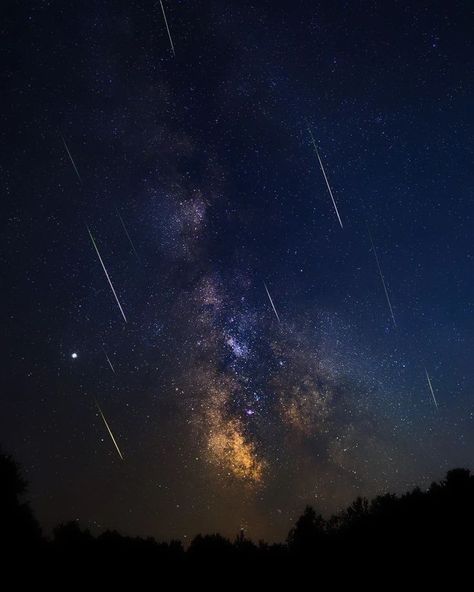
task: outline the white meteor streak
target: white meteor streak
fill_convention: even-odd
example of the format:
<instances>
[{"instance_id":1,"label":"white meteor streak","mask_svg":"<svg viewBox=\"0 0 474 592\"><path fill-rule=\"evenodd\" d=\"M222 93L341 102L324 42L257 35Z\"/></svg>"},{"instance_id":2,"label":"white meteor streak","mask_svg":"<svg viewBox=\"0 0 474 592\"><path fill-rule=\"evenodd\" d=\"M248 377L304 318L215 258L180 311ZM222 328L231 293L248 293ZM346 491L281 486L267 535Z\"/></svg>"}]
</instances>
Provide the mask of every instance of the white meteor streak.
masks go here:
<instances>
[{"instance_id":1,"label":"white meteor streak","mask_svg":"<svg viewBox=\"0 0 474 592\"><path fill-rule=\"evenodd\" d=\"M425 371L427 380L429 387L436 409L438 409L438 405L434 392L431 381L430 377L426 368L425 366Z\"/></svg>"},{"instance_id":2,"label":"white meteor streak","mask_svg":"<svg viewBox=\"0 0 474 592\"><path fill-rule=\"evenodd\" d=\"M124 458L116 441L107 421L102 411L98 402L96 400L96 405L104 423L112 440L119 455L122 461Z\"/></svg>"},{"instance_id":3,"label":"white meteor streak","mask_svg":"<svg viewBox=\"0 0 474 592\"><path fill-rule=\"evenodd\" d=\"M127 237L133 251L138 261L141 262L140 258L132 240L122 217L118 209L116 211L119 218L124 231Z\"/></svg>"},{"instance_id":4,"label":"white meteor streak","mask_svg":"<svg viewBox=\"0 0 474 592\"><path fill-rule=\"evenodd\" d=\"M310 135L313 146L319 162L320 167L324 177L327 187L329 193L341 228L343 230L343 226L333 193L329 184L328 180L318 149L313 135L310 128L308 126L308 131Z\"/></svg>"},{"instance_id":5,"label":"white meteor streak","mask_svg":"<svg viewBox=\"0 0 474 592\"><path fill-rule=\"evenodd\" d=\"M160 3L167 31L173 55L174 58L175 56L175 51L174 46L169 28L167 19L162 1L163 0L160 0Z\"/></svg>"},{"instance_id":6,"label":"white meteor streak","mask_svg":"<svg viewBox=\"0 0 474 592\"><path fill-rule=\"evenodd\" d=\"M379 260L371 234L369 229L367 228L372 248L378 269L381 280L385 294L387 302L390 312L394 326L396 327L396 323L393 310L390 299L387 287L384 278Z\"/></svg>"},{"instance_id":7,"label":"white meteor streak","mask_svg":"<svg viewBox=\"0 0 474 592\"><path fill-rule=\"evenodd\" d=\"M114 368L108 355L105 350L104 348L103 350L104 354L109 365L114 374L116 373Z\"/></svg>"},{"instance_id":8,"label":"white meteor streak","mask_svg":"<svg viewBox=\"0 0 474 592\"><path fill-rule=\"evenodd\" d=\"M61 135L62 140L65 148L70 160L73 167L78 178L82 185L82 180L79 173L75 163L67 145L65 140L63 136Z\"/></svg>"},{"instance_id":9,"label":"white meteor streak","mask_svg":"<svg viewBox=\"0 0 474 592\"><path fill-rule=\"evenodd\" d=\"M280 318L276 309L269 291L265 282L264 281L264 286L268 296L270 302L274 312L276 316L279 323L281 322L280 319Z\"/></svg>"},{"instance_id":10,"label":"white meteor streak","mask_svg":"<svg viewBox=\"0 0 474 592\"><path fill-rule=\"evenodd\" d=\"M123 317L125 322L128 322L124 312L117 295L111 280L104 263L92 234L88 226L86 226L90 237L103 269L109 284L118 306Z\"/></svg>"}]
</instances>

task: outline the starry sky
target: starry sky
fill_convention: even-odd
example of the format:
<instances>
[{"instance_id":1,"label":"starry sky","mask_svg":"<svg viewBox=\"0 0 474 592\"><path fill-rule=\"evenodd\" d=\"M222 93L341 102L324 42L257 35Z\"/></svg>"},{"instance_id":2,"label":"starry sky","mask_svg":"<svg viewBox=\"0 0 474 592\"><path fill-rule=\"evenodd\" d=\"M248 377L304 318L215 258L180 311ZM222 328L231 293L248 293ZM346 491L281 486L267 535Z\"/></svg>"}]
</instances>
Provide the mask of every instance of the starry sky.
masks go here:
<instances>
[{"instance_id":1,"label":"starry sky","mask_svg":"<svg viewBox=\"0 0 474 592\"><path fill-rule=\"evenodd\" d=\"M189 540L200 531L233 535L242 527L253 539L281 540L307 503L327 516L355 498L427 485L455 466L473 467L474 425L472 354L474 343L472 116L473 76L472 2L466 2L206 0L163 2L174 47L173 53L159 2L108 0L93 2L2 2L1 206L2 330L1 443L22 465L30 486L30 501L46 532L59 522L76 519L95 532L114 527L128 534ZM311 138L311 131L341 218L340 226ZM118 298L113 293L95 248L99 252Z\"/></svg>"}]
</instances>

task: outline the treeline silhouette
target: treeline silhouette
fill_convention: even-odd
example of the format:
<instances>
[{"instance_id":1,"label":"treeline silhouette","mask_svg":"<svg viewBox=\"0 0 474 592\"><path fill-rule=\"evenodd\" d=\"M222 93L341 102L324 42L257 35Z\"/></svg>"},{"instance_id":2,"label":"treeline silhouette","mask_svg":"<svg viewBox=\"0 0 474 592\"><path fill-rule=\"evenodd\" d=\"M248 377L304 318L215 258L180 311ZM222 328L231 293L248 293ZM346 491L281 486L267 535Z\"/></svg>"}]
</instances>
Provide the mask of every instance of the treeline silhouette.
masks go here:
<instances>
[{"instance_id":1,"label":"treeline silhouette","mask_svg":"<svg viewBox=\"0 0 474 592\"><path fill-rule=\"evenodd\" d=\"M218 534L196 535L186 550L180 541L158 542L152 538L129 537L110 530L96 536L75 521L57 526L50 537L44 537L29 505L23 499L26 492L26 484L15 461L9 456L0 453L0 525L4 558L39 559L44 567L81 571L99 568L115 570L139 569L141 573L154 572L157 568L168 569L210 567L214 569L230 566L271 568L274 572L282 567L316 563L321 574L342 565L346 569L383 563L395 564L399 559L416 564L428 557L432 568L439 561L446 562L448 556L460 558L471 552L474 521L474 479L469 470L460 468L449 471L444 480L432 484L425 492L417 488L400 496L391 494L381 495L371 501L359 497L346 509L326 520L308 505L291 529L285 542L279 544L255 543L240 532L233 541Z\"/></svg>"}]
</instances>

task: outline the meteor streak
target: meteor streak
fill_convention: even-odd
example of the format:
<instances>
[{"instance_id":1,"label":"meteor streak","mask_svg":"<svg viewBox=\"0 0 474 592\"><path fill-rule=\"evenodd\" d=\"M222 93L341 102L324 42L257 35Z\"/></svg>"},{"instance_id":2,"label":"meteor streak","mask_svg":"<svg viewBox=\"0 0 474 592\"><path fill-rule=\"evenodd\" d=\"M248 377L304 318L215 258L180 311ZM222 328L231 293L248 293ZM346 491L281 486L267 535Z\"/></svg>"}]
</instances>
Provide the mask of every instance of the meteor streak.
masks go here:
<instances>
[{"instance_id":1,"label":"meteor streak","mask_svg":"<svg viewBox=\"0 0 474 592\"><path fill-rule=\"evenodd\" d=\"M320 167L324 177L327 187L329 193L341 228L343 230L343 226L339 212L330 186L328 180L318 149L313 135L308 125L308 131L310 135L313 146L319 162Z\"/></svg>"},{"instance_id":2,"label":"meteor streak","mask_svg":"<svg viewBox=\"0 0 474 592\"><path fill-rule=\"evenodd\" d=\"M279 323L281 322L280 319L280 318L274 304L271 296L267 287L266 283L264 281L264 286L268 296L270 302L274 312L276 316Z\"/></svg>"},{"instance_id":3,"label":"meteor streak","mask_svg":"<svg viewBox=\"0 0 474 592\"><path fill-rule=\"evenodd\" d=\"M64 144L64 146L68 155L72 165L78 178L82 185L82 180L79 173L75 163L67 145L65 140L63 136L61 135L62 140Z\"/></svg>"},{"instance_id":4,"label":"meteor streak","mask_svg":"<svg viewBox=\"0 0 474 592\"><path fill-rule=\"evenodd\" d=\"M113 442L118 453L122 461L124 458L115 439L113 434L105 417L102 411L98 402L96 400L96 405L103 421Z\"/></svg>"},{"instance_id":5,"label":"meteor streak","mask_svg":"<svg viewBox=\"0 0 474 592\"><path fill-rule=\"evenodd\" d=\"M396 328L396 323L388 291L384 278L379 260L371 234L369 228L367 227L372 249L376 262L381 280L392 319L394 325Z\"/></svg>"},{"instance_id":6,"label":"meteor streak","mask_svg":"<svg viewBox=\"0 0 474 592\"><path fill-rule=\"evenodd\" d=\"M434 392L431 381L430 377L426 368L425 366L425 371L427 380L429 387L436 409L438 409L438 405Z\"/></svg>"},{"instance_id":7,"label":"meteor streak","mask_svg":"<svg viewBox=\"0 0 474 592\"><path fill-rule=\"evenodd\" d=\"M132 240L122 217L117 208L116 210L117 214L120 220L121 224L130 244L133 251L138 261L141 262L140 258Z\"/></svg>"},{"instance_id":8,"label":"meteor streak","mask_svg":"<svg viewBox=\"0 0 474 592\"><path fill-rule=\"evenodd\" d=\"M95 241L91 232L88 226L86 225L87 229L95 250L98 256L100 262L109 284L118 306L123 317L125 322L128 322L124 312L117 295L109 275L103 261Z\"/></svg>"},{"instance_id":9,"label":"meteor streak","mask_svg":"<svg viewBox=\"0 0 474 592\"><path fill-rule=\"evenodd\" d=\"M173 56L174 58L175 56L175 51L169 27L162 0L160 0L160 3L167 31Z\"/></svg>"},{"instance_id":10,"label":"meteor streak","mask_svg":"<svg viewBox=\"0 0 474 592\"><path fill-rule=\"evenodd\" d=\"M114 374L115 374L115 370L113 366L109 357L104 348L103 347L103 351L107 361L110 367Z\"/></svg>"}]
</instances>

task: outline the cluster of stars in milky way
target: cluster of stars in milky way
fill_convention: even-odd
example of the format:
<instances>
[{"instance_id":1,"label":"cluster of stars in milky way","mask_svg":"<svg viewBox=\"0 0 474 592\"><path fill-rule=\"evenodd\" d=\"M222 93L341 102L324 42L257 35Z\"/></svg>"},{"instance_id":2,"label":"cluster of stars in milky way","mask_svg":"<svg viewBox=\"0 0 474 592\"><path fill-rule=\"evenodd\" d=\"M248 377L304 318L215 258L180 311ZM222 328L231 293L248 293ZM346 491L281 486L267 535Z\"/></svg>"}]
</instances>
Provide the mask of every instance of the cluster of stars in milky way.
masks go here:
<instances>
[{"instance_id":1,"label":"cluster of stars in milky way","mask_svg":"<svg viewBox=\"0 0 474 592\"><path fill-rule=\"evenodd\" d=\"M243 526L253 538L281 539L307 502L325 513L337 510L357 496L422 486L456 465L468 465L474 444L471 360L474 292L472 282L472 178L468 155L472 54L465 4L359 7L335 2L147 2L103 1L87 7L77 3L22 3L9 11L2 24L8 48L3 69L9 97L3 118L2 144L9 147L2 180L6 206L3 255L8 288L1 298L7 315L3 344L7 353L1 425L3 445L17 455L30 480L33 505L46 528L73 517L94 529L113 527L135 534L188 538L200 531L234 533Z\"/></svg>"}]
</instances>

